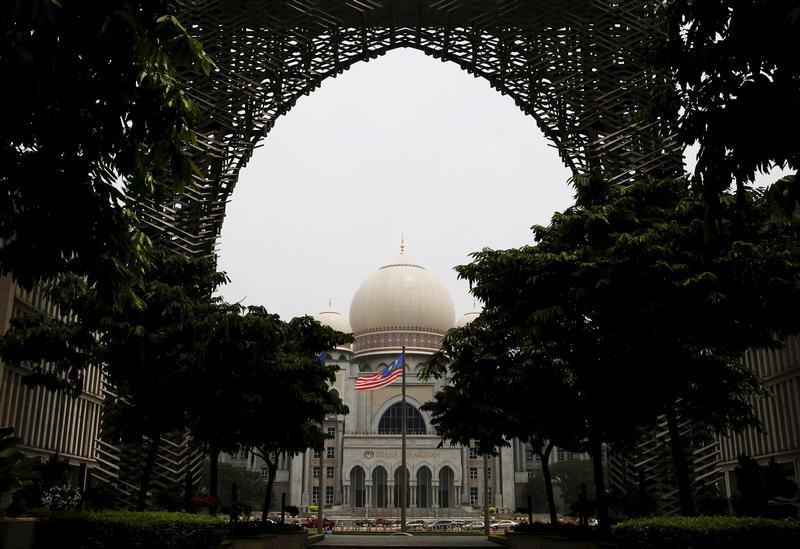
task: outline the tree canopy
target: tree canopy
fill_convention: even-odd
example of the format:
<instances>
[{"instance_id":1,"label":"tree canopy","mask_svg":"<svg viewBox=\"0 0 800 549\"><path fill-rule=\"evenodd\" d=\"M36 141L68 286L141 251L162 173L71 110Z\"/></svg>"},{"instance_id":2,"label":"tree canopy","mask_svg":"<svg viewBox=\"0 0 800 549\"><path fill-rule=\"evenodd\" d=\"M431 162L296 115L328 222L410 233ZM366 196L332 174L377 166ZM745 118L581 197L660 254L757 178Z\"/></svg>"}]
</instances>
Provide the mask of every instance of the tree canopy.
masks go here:
<instances>
[{"instance_id":1,"label":"tree canopy","mask_svg":"<svg viewBox=\"0 0 800 549\"><path fill-rule=\"evenodd\" d=\"M213 65L198 41L189 35L176 16L179 3L174 0L111 0L98 3L40 0L28 2L5 2L0 10L0 71L14 84L6 87L6 108L0 152L0 241L0 274L12 273L17 281L28 289L38 279L49 279L67 271L80 274L116 299L130 297L130 282L139 276L146 265L147 240L138 228L127 198L163 200L190 185L197 170L190 155L198 113L177 75L208 75Z\"/></svg>"}]
</instances>

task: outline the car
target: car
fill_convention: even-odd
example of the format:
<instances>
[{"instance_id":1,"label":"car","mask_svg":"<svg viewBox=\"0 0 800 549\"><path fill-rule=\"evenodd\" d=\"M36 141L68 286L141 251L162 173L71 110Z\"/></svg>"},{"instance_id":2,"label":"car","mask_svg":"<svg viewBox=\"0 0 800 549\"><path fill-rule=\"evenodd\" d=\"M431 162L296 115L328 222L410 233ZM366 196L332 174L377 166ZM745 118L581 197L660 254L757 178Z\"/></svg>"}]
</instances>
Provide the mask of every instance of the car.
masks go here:
<instances>
[{"instance_id":1,"label":"car","mask_svg":"<svg viewBox=\"0 0 800 549\"><path fill-rule=\"evenodd\" d=\"M354 526L359 527L376 527L378 522L374 519L361 519L359 520L355 520L354 522Z\"/></svg>"},{"instance_id":2,"label":"car","mask_svg":"<svg viewBox=\"0 0 800 549\"><path fill-rule=\"evenodd\" d=\"M461 528L465 527L466 523L466 521L462 519L453 519L452 522L452 526L455 528Z\"/></svg>"},{"instance_id":3,"label":"car","mask_svg":"<svg viewBox=\"0 0 800 549\"><path fill-rule=\"evenodd\" d=\"M311 516L301 523L301 527L308 529L313 529L317 528L318 524L318 519L315 517L311 518ZM336 521L328 518L323 518L323 524L325 529L332 528L336 525Z\"/></svg>"},{"instance_id":4,"label":"car","mask_svg":"<svg viewBox=\"0 0 800 549\"><path fill-rule=\"evenodd\" d=\"M406 522L406 528L409 529L421 529L425 527L425 523L423 520L417 519L413 519Z\"/></svg>"},{"instance_id":5,"label":"car","mask_svg":"<svg viewBox=\"0 0 800 549\"><path fill-rule=\"evenodd\" d=\"M483 530L485 526L483 521L473 521L466 526L467 529L472 530Z\"/></svg>"},{"instance_id":6,"label":"car","mask_svg":"<svg viewBox=\"0 0 800 549\"><path fill-rule=\"evenodd\" d=\"M376 519L375 520L375 525L381 527L391 527L395 526L395 521L392 519L382 518L378 518Z\"/></svg>"},{"instance_id":7,"label":"car","mask_svg":"<svg viewBox=\"0 0 800 549\"><path fill-rule=\"evenodd\" d=\"M436 520L427 525L425 529L432 530L446 530L452 528L453 524L453 521L448 519L439 519L441 520Z\"/></svg>"},{"instance_id":8,"label":"car","mask_svg":"<svg viewBox=\"0 0 800 549\"><path fill-rule=\"evenodd\" d=\"M495 529L508 529L515 528L519 524L513 520L509 520L501 520L494 523L490 524L490 528Z\"/></svg>"}]
</instances>

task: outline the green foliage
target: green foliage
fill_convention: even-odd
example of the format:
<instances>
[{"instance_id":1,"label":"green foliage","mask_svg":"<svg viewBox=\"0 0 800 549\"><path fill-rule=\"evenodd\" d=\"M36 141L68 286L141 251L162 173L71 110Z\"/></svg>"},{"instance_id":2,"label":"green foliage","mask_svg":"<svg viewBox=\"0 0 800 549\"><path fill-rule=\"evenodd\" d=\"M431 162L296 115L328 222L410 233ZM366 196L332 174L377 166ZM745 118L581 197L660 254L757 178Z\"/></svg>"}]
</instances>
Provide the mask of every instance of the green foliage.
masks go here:
<instances>
[{"instance_id":1,"label":"green foliage","mask_svg":"<svg viewBox=\"0 0 800 549\"><path fill-rule=\"evenodd\" d=\"M310 505L309 507L309 511L313 513L318 511L319 508L318 505Z\"/></svg>"},{"instance_id":2,"label":"green foliage","mask_svg":"<svg viewBox=\"0 0 800 549\"><path fill-rule=\"evenodd\" d=\"M187 96L181 79L202 78L210 73L212 61L176 18L178 0L111 0L100 3L39 0L24 2L5 2L0 10L0 72L15 85L6 89L6 104L13 105L4 118L0 162L4 166L0 178L0 273L10 273L25 287L70 271L88 279L101 293L116 300L135 298L130 285L146 267L149 242L137 227L137 220L127 198L162 200L184 189L198 171L191 158L199 112Z\"/></svg>"},{"instance_id":3,"label":"green foliage","mask_svg":"<svg viewBox=\"0 0 800 549\"><path fill-rule=\"evenodd\" d=\"M792 549L797 547L800 540L800 522L793 520L779 520L728 517L663 517L657 518L629 520L618 524L612 529L621 549L672 549L678 547L691 547L699 549Z\"/></svg>"},{"instance_id":4,"label":"green foliage","mask_svg":"<svg viewBox=\"0 0 800 549\"><path fill-rule=\"evenodd\" d=\"M227 524L223 521L213 517L180 513L152 512L143 513L115 511L92 513L70 513L54 514L42 520L37 531L37 548L59 547L65 549L178 549L219 549L227 531Z\"/></svg>"},{"instance_id":5,"label":"green foliage","mask_svg":"<svg viewBox=\"0 0 800 549\"><path fill-rule=\"evenodd\" d=\"M697 142L701 145L695 175L709 193L720 193L734 182L752 181L756 171L768 171L775 164L800 170L800 138L795 130L800 124L800 59L796 54L800 49L800 0L669 0L665 5L668 39L660 60L677 82L675 112L680 106L679 136L686 145ZM793 195L796 201L799 195L795 187Z\"/></svg>"},{"instance_id":6,"label":"green foliage","mask_svg":"<svg viewBox=\"0 0 800 549\"><path fill-rule=\"evenodd\" d=\"M39 475L34 469L38 461L27 457L18 449L20 439L13 436L14 428L0 428L0 497L7 495L12 495L30 485Z\"/></svg>"},{"instance_id":7,"label":"green foliage","mask_svg":"<svg viewBox=\"0 0 800 549\"><path fill-rule=\"evenodd\" d=\"M787 511L776 506L770 507L769 500L773 498L793 498L797 493L797 485L787 476L785 470L772 458L766 467L762 467L752 458L743 455L738 458L738 464L734 471L736 482L736 493L732 499L732 503L738 515L753 516L770 516L774 518L778 518ZM790 517L797 512L791 507Z\"/></svg>"},{"instance_id":8,"label":"green foliage","mask_svg":"<svg viewBox=\"0 0 800 549\"><path fill-rule=\"evenodd\" d=\"M253 509L259 508L263 496L264 484L260 473L225 463L219 463L218 470L218 496L225 506L231 504L232 486L235 482L237 486L239 504L246 508ZM202 470L201 486L209 487L209 464L207 459Z\"/></svg>"}]
</instances>

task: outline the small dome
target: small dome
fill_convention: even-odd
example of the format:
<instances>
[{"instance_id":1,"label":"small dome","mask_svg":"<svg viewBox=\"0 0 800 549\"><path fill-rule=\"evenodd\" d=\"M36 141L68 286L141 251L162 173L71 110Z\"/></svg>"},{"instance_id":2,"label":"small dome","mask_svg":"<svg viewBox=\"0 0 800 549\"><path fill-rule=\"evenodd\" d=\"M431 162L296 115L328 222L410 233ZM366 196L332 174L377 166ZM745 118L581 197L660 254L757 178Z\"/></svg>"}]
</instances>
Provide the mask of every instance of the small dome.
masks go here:
<instances>
[{"instance_id":1,"label":"small dome","mask_svg":"<svg viewBox=\"0 0 800 549\"><path fill-rule=\"evenodd\" d=\"M368 277L361 285L355 294L351 303L350 318L355 335L379 331L413 331L443 334L452 328L454 320L454 307L450 295L437 278L420 265L407 257L401 247L401 254Z\"/></svg>"},{"instance_id":2,"label":"small dome","mask_svg":"<svg viewBox=\"0 0 800 549\"><path fill-rule=\"evenodd\" d=\"M329 327L336 331L351 335L352 330L346 318L336 311L330 310L323 311L313 317L321 324Z\"/></svg>"},{"instance_id":3,"label":"small dome","mask_svg":"<svg viewBox=\"0 0 800 549\"><path fill-rule=\"evenodd\" d=\"M480 315L481 311L479 310L474 310L464 314L463 316L456 321L455 326L456 328L460 328L465 326L473 321Z\"/></svg>"}]
</instances>

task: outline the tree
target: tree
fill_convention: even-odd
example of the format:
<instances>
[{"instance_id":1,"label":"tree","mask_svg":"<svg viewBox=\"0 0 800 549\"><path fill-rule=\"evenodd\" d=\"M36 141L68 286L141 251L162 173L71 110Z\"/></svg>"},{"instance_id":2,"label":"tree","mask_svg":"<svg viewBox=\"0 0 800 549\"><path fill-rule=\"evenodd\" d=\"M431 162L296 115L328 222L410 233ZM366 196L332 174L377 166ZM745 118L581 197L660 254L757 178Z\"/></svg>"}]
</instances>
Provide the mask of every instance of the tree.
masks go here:
<instances>
[{"instance_id":1,"label":"tree","mask_svg":"<svg viewBox=\"0 0 800 549\"><path fill-rule=\"evenodd\" d=\"M800 124L800 60L796 54L800 47L800 0L670 0L663 6L668 39L659 53L659 64L673 76L676 86L673 94L668 94L667 118L679 120L678 134L685 146L698 142L700 146L694 177L701 188L710 214L717 219L720 195L735 182L740 201L744 199L744 183L752 182L756 172L768 170L774 165L800 170L800 141L795 130ZM796 183L790 187L792 203L796 203L800 195Z\"/></svg>"},{"instance_id":2,"label":"tree","mask_svg":"<svg viewBox=\"0 0 800 549\"><path fill-rule=\"evenodd\" d=\"M641 429L651 424L659 414L681 413L719 429L740 428L757 423L747 399L762 394L758 379L739 362L746 349L778 346L776 336L797 331L798 253L796 238L791 226L773 222L762 192L747 191L748 224L740 224L738 198L723 194L718 248L712 256L705 245L702 198L691 193L685 181L643 180L624 187L608 183L596 174L575 178L576 205L553 217L550 227L533 227L537 245L514 250L477 252L472 264L457 269L470 283L474 295L485 303L485 309L528 339L522 349L545 367L567 372L586 423L588 450L593 457L599 520L608 527L602 466L602 443L623 447L637 441ZM691 512L686 482L681 488L684 511Z\"/></svg>"},{"instance_id":3,"label":"tree","mask_svg":"<svg viewBox=\"0 0 800 549\"><path fill-rule=\"evenodd\" d=\"M266 521L270 508L279 455L295 456L310 448L322 450L326 436L320 429L326 415L348 413L338 396L328 391L335 378L335 368L328 366L318 358L320 352L350 341L350 337L323 326L310 317L300 317L284 323L275 315L270 315L261 307L251 307L247 315L253 321L254 333L264 335L252 348L254 352L251 372L247 379L247 391L240 396L243 415L239 442L265 461L267 469L267 481L261 517Z\"/></svg>"},{"instance_id":4,"label":"tree","mask_svg":"<svg viewBox=\"0 0 800 549\"><path fill-rule=\"evenodd\" d=\"M0 70L14 85L6 88L7 109L0 148L0 242L0 274L13 273L17 282L29 289L34 282L72 272L85 277L110 299L130 297L131 285L145 268L148 242L139 229L128 199L161 201L189 185L197 170L191 159L199 113L186 94L179 73L188 78L207 76L213 65L200 43L189 34L176 17L179 1L111 0L100 3L39 0L28 2L6 2L0 10Z\"/></svg>"},{"instance_id":5,"label":"tree","mask_svg":"<svg viewBox=\"0 0 800 549\"><path fill-rule=\"evenodd\" d=\"M3 336L0 351L5 359L15 363L52 364L52 366L36 366L24 382L31 384L43 384L52 390L65 389L80 393L83 372L89 364L101 365L108 380L115 389L115 396L104 401L104 428L107 434L140 446L145 441L144 462L136 505L139 510L144 509L161 438L165 434L184 429L193 396L186 388L202 359L209 337L213 330L213 320L218 304L211 296L215 289L227 280L224 274L215 272L210 260L190 258L159 250L153 256L152 267L133 289L144 301L144 306L129 302L114 304L107 302L98 289L84 278L73 274L64 274L50 286L54 302L60 305L60 317L38 314L13 320L10 330Z\"/></svg>"},{"instance_id":6,"label":"tree","mask_svg":"<svg viewBox=\"0 0 800 549\"><path fill-rule=\"evenodd\" d=\"M467 445L472 441L483 455L496 455L497 448L508 445L507 441L516 438L529 443L540 459L551 523L558 523L549 464L550 455L555 445L579 448L585 431L579 417L574 416L574 396L567 380L557 368L543 368L521 336L492 310L485 310L478 318L466 326L451 330L445 336L441 351L433 356L423 371L423 377L446 377L450 380L423 409L430 412L432 423L438 434L451 443ZM561 410L559 414L551 413L554 408Z\"/></svg>"}]
</instances>

